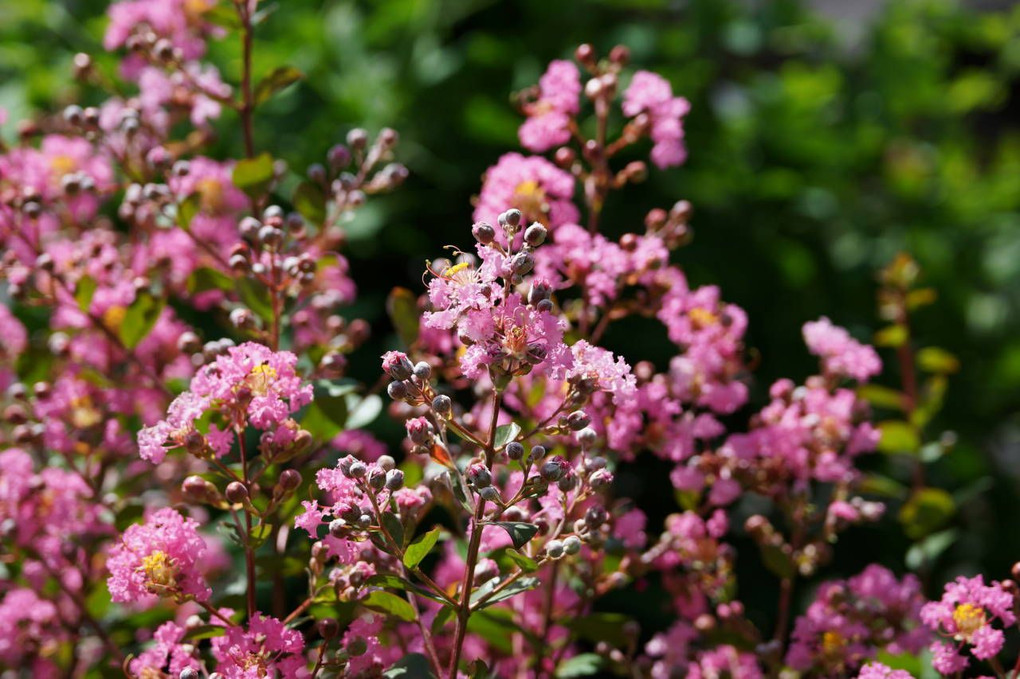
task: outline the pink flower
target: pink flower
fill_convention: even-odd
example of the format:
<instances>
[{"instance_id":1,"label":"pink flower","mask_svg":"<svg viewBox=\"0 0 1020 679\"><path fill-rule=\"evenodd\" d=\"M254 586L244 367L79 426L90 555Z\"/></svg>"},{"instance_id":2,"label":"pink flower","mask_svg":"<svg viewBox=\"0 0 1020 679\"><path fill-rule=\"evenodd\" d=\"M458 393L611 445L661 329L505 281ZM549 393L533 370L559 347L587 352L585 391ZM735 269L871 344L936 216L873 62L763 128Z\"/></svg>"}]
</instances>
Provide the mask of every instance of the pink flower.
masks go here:
<instances>
[{"instance_id":1,"label":"pink flower","mask_svg":"<svg viewBox=\"0 0 1020 679\"><path fill-rule=\"evenodd\" d=\"M579 70L572 62L564 60L556 60L551 62L539 82L539 97L537 101L527 104L524 108L528 118L519 129L519 136L522 146L534 152L544 152L555 146L567 143L570 138L569 124L572 116L578 112L581 87Z\"/></svg>"},{"instance_id":2,"label":"pink flower","mask_svg":"<svg viewBox=\"0 0 1020 679\"><path fill-rule=\"evenodd\" d=\"M182 643L187 630L173 622L165 622L157 629L154 635L155 644L130 661L129 668L133 676L161 676L167 670L172 677L179 676L182 671L188 668L198 670L202 667L196 656L197 647L193 644Z\"/></svg>"},{"instance_id":3,"label":"pink flower","mask_svg":"<svg viewBox=\"0 0 1020 679\"><path fill-rule=\"evenodd\" d=\"M130 526L125 532L120 542L112 548L107 564L111 574L107 582L113 601L152 605L161 597L172 597L181 601L191 596L200 601L207 601L212 593L198 567L198 563L206 549L206 543L197 531L198 522L190 518L186 518L172 508L164 508L149 515L143 523Z\"/></svg>"},{"instance_id":4,"label":"pink flower","mask_svg":"<svg viewBox=\"0 0 1020 679\"><path fill-rule=\"evenodd\" d=\"M927 631L916 622L924 601L917 578L909 574L900 581L888 570L873 563L858 575L846 581L833 581L823 584L805 613L796 621L786 661L795 670L826 676L845 675L855 670L882 650L895 654L904 653L917 654L928 640Z\"/></svg>"},{"instance_id":5,"label":"pink flower","mask_svg":"<svg viewBox=\"0 0 1020 679\"><path fill-rule=\"evenodd\" d=\"M159 37L169 39L175 47L182 51L184 59L191 60L201 57L206 51L205 39L211 34L221 32L214 25L205 21L202 15L215 5L215 0L124 0L109 6L110 23L104 37L104 48L111 51L124 45L129 37L143 27L150 29Z\"/></svg>"},{"instance_id":6,"label":"pink flower","mask_svg":"<svg viewBox=\"0 0 1020 679\"><path fill-rule=\"evenodd\" d=\"M483 221L495 225L499 214L510 208L518 208L523 214L526 222L539 222L545 225L553 232L562 224L575 223L580 219L580 213L572 201L575 185L574 177L542 157L526 157L516 153L509 153L502 156L496 164L487 170L473 218L476 222ZM497 228L497 237L503 236Z\"/></svg>"},{"instance_id":7,"label":"pink flower","mask_svg":"<svg viewBox=\"0 0 1020 679\"><path fill-rule=\"evenodd\" d=\"M931 650L935 657L934 666L943 674L950 674L963 670L969 662L960 652L969 646L972 654L979 659L986 660L996 656L1003 648L1004 638L1002 630L992 624L998 621L1004 629L1010 627L1017 621L1013 610L1014 598L998 581L986 586L981 575L970 578L961 576L946 586L941 600L928 603L920 611L921 620L932 630L947 640L932 643Z\"/></svg>"},{"instance_id":8,"label":"pink flower","mask_svg":"<svg viewBox=\"0 0 1020 679\"><path fill-rule=\"evenodd\" d=\"M240 627L228 627L225 636L212 639L213 655L218 663L217 670L227 679L259 679L270 676L276 676L300 679L309 676L306 662L302 654L304 650L304 640L299 632L289 629L279 620L256 612L250 620L247 631Z\"/></svg>"},{"instance_id":9,"label":"pink flower","mask_svg":"<svg viewBox=\"0 0 1020 679\"><path fill-rule=\"evenodd\" d=\"M857 679L913 679L912 675L908 672L904 670L894 670L883 664L876 662L872 662L863 667L857 677Z\"/></svg>"},{"instance_id":10,"label":"pink flower","mask_svg":"<svg viewBox=\"0 0 1020 679\"><path fill-rule=\"evenodd\" d=\"M7 591L0 603L0 665L9 668L21 668L28 672L28 676L41 677L59 677L56 667L43 657L32 659L36 649L41 650L54 647L63 641L66 635L57 607L52 602L41 598L31 589L15 587Z\"/></svg>"},{"instance_id":11,"label":"pink flower","mask_svg":"<svg viewBox=\"0 0 1020 679\"><path fill-rule=\"evenodd\" d=\"M881 372L881 361L872 346L862 344L853 339L845 329L834 325L825 316L816 321L805 323L803 330L804 339L811 353L822 358L824 373L848 377L863 383Z\"/></svg>"},{"instance_id":12,"label":"pink flower","mask_svg":"<svg viewBox=\"0 0 1020 679\"><path fill-rule=\"evenodd\" d=\"M633 398L636 390L636 379L622 356L614 358L612 353L602 348L590 345L586 340L580 340L570 347L570 363L553 374L571 383L586 382L588 387L610 394L617 403Z\"/></svg>"},{"instance_id":13,"label":"pink flower","mask_svg":"<svg viewBox=\"0 0 1020 679\"><path fill-rule=\"evenodd\" d=\"M661 169L681 165L686 158L682 120L690 108L689 102L681 97L674 97L669 82L659 75L646 71L638 71L634 75L628 88L625 93L622 108L625 115L633 117L645 112L649 117L651 128L651 137L654 143L651 155L652 161Z\"/></svg>"}]
</instances>

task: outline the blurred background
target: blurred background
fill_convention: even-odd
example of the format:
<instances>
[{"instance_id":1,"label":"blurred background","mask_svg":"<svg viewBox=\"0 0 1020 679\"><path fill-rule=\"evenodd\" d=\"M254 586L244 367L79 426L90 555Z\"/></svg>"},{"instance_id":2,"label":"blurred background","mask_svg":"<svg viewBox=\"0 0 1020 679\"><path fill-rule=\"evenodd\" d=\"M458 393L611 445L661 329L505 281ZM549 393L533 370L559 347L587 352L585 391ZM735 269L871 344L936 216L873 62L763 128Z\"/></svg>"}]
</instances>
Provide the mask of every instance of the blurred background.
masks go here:
<instances>
[{"instance_id":1,"label":"blurred background","mask_svg":"<svg viewBox=\"0 0 1020 679\"><path fill-rule=\"evenodd\" d=\"M385 295L396 284L420 291L422 265L446 244L468 245L472 206L483 171L503 153L517 149L518 116L510 102L511 92L535 83L549 59L570 57L576 44L590 41L603 55L618 42L631 47L633 66L661 72L693 105L686 125L690 159L680 171L661 172L607 207L606 229L611 235L640 230L646 210L685 198L695 205L694 242L675 255L694 284L719 283L725 299L748 309L749 342L759 363L752 395L759 406L771 381L783 375L801 379L815 369L800 340L801 324L825 314L863 339L883 325L875 311L876 273L902 249L911 253L922 267L922 284L935 288L940 298L913 319L916 337L959 356L963 370L951 377L945 408L926 433L930 440L949 430L959 438L953 451L933 464L929 481L951 491L956 505L949 547L935 557L935 580L978 569L1001 579L1020 555L1020 184L1020 8L1005 2L818 0L521 0L509 3L479 0L377 0L373 2L283 0L259 30L255 73L291 63L308 76L265 106L256 129L257 145L284 158L298 174L355 125L400 130L398 156L412 176L398 193L373 201L350 227L350 253L361 296L353 313L373 321L376 342L351 363L355 376L374 381L379 350L394 341L383 311ZM101 52L104 1L4 0L0 2L0 102L13 121L79 98L69 68L75 51ZM910 542L894 519L874 528L853 529L837 550L841 571L853 572L875 558L899 569ZM664 338L631 330L607 337L609 348L665 364L669 354ZM236 82L239 63L236 43L215 44L212 59ZM220 120L222 150L237 151L236 120ZM751 557L742 566L751 578L768 579ZM887 385L897 385L895 363L887 351ZM872 462L897 474L897 459ZM740 595L754 604L754 586L745 584ZM15 126L9 122L2 134L13 140Z\"/></svg>"}]
</instances>

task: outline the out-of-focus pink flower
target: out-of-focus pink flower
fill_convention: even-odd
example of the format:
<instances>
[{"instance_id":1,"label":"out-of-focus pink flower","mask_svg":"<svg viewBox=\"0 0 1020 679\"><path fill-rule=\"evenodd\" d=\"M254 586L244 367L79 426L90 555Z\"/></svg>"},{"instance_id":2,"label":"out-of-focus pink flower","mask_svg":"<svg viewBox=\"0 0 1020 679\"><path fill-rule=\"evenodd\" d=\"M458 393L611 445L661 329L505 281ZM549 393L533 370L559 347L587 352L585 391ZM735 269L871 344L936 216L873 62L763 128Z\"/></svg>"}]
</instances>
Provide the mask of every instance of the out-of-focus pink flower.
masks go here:
<instances>
[{"instance_id":1,"label":"out-of-focus pink flower","mask_svg":"<svg viewBox=\"0 0 1020 679\"><path fill-rule=\"evenodd\" d=\"M579 96L581 91L580 74L576 66L572 62L564 60L556 60L551 62L539 82L539 96L537 100L526 105L525 112L528 118L519 128L519 136L522 146L533 152L543 152L569 141L570 135L569 123L572 115L579 111Z\"/></svg>"},{"instance_id":2,"label":"out-of-focus pink flower","mask_svg":"<svg viewBox=\"0 0 1020 679\"><path fill-rule=\"evenodd\" d=\"M804 340L810 352L822 359L824 372L828 374L848 377L863 383L881 372L881 361L872 346L862 344L853 339L845 329L834 325L825 316L816 321L806 323L803 328Z\"/></svg>"},{"instance_id":3,"label":"out-of-focus pink flower","mask_svg":"<svg viewBox=\"0 0 1020 679\"><path fill-rule=\"evenodd\" d=\"M690 103L684 97L674 97L670 83L660 75L646 71L638 71L634 75L628 88L625 93L622 108L625 115L633 117L645 112L649 117L651 135L654 145L651 154L652 161L661 169L681 165L686 158L686 149L683 142L684 134L682 119L690 110Z\"/></svg>"}]
</instances>

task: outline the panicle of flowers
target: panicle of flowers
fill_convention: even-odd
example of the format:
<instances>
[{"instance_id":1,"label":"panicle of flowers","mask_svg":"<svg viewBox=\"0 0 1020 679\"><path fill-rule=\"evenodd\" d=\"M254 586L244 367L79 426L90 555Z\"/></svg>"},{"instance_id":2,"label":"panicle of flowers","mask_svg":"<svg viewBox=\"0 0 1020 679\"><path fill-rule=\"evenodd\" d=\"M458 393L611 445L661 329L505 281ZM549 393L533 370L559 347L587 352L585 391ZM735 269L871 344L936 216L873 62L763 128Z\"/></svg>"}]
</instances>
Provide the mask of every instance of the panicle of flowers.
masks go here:
<instances>
[{"instance_id":1,"label":"panicle of flowers","mask_svg":"<svg viewBox=\"0 0 1020 679\"><path fill-rule=\"evenodd\" d=\"M863 345L852 338L846 330L832 324L828 318L822 317L817 321L806 323L803 328L804 340L810 352L823 360L823 372L828 375L850 378L862 383L881 372L881 362L875 350L870 345Z\"/></svg>"},{"instance_id":2,"label":"panicle of flowers","mask_svg":"<svg viewBox=\"0 0 1020 679\"><path fill-rule=\"evenodd\" d=\"M230 451L236 433L242 432L248 423L270 435L262 440L267 447L279 445L300 447L307 444L307 435L302 435L290 415L312 400L312 386L303 382L295 370L297 357L289 352L275 352L261 344L250 342L231 348L197 372L188 391L180 395L171 403L166 419L139 432L139 453L142 458L157 464L164 459L168 450L183 447L190 453L200 456L210 454L221 457ZM222 425L209 424L207 432L200 431L200 418L213 411Z\"/></svg>"},{"instance_id":3,"label":"panicle of flowers","mask_svg":"<svg viewBox=\"0 0 1020 679\"><path fill-rule=\"evenodd\" d=\"M946 585L941 600L928 602L920 611L920 619L939 639L931 643L930 650L933 656L933 665L942 675L952 675L964 671L970 664L967 653L980 660L994 660L1001 651L1005 642L1004 631L1016 623L1016 585L1008 589L1003 583L994 581L986 585L982 575L971 577L960 576Z\"/></svg>"},{"instance_id":4,"label":"panicle of flowers","mask_svg":"<svg viewBox=\"0 0 1020 679\"><path fill-rule=\"evenodd\" d=\"M199 569L201 556L207 549L205 542L198 532L199 523L194 519L185 517L172 508L164 508L152 513L143 523L130 526L124 533L120 542L111 549L107 565L110 571L108 586L113 600L151 606L161 598L171 598L181 602L189 599L207 601L212 592Z\"/></svg>"},{"instance_id":5,"label":"panicle of flowers","mask_svg":"<svg viewBox=\"0 0 1020 679\"><path fill-rule=\"evenodd\" d=\"M819 676L850 675L883 650L893 655L918 653L929 640L928 631L919 624L918 615L925 602L916 576L908 575L899 581L888 569L872 564L858 575L843 581L835 581L822 584L805 613L796 620L792 635L792 642L786 656L786 664L799 671Z\"/></svg>"}]
</instances>

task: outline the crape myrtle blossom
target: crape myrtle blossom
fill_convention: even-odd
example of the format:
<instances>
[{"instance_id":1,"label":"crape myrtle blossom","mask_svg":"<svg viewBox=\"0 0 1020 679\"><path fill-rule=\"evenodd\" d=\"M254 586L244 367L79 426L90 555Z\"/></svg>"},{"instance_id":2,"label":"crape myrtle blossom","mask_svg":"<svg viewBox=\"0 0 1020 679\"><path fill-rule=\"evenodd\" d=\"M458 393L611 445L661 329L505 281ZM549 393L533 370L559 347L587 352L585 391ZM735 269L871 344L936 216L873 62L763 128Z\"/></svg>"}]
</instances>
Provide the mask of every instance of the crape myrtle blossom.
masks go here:
<instances>
[{"instance_id":1,"label":"crape myrtle blossom","mask_svg":"<svg viewBox=\"0 0 1020 679\"><path fill-rule=\"evenodd\" d=\"M110 574L108 585L113 601L152 606L161 596L182 601L191 598L205 602L211 595L211 590L199 568L200 559L208 547L198 532L199 523L194 519L185 517L172 508L164 508L149 515L143 523L130 526L111 551L107 564Z\"/></svg>"},{"instance_id":2,"label":"crape myrtle blossom","mask_svg":"<svg viewBox=\"0 0 1020 679\"><path fill-rule=\"evenodd\" d=\"M930 648L934 657L933 666L945 676L964 671L970 663L964 652L969 651L976 659L985 660L995 658L1002 649L1005 641L1003 629L1008 629L1016 623L1016 616L1014 611L1015 597L999 581L986 585L982 576L978 575L971 578L961 576L947 585L940 600L927 603L920 612L920 618L941 640L934 641Z\"/></svg>"},{"instance_id":3,"label":"crape myrtle blossom","mask_svg":"<svg viewBox=\"0 0 1020 679\"><path fill-rule=\"evenodd\" d=\"M226 679L258 679L275 676L299 679L310 676L303 653L305 644L302 634L296 630L287 628L280 620L256 612L250 620L247 629L237 626L226 627L226 635L212 639L213 655L218 664L216 669Z\"/></svg>"},{"instance_id":4,"label":"crape myrtle blossom","mask_svg":"<svg viewBox=\"0 0 1020 679\"><path fill-rule=\"evenodd\" d=\"M197 657L197 645L184 643L184 639L188 630L172 621L159 625L153 637L154 643L148 648L130 661L128 668L133 675L142 677L153 676L160 676L167 671L171 677L180 676L181 672L189 668L196 670L201 669L201 663Z\"/></svg>"},{"instance_id":5,"label":"crape myrtle blossom","mask_svg":"<svg viewBox=\"0 0 1020 679\"><path fill-rule=\"evenodd\" d=\"M845 581L827 582L820 587L806 613L797 619L793 632L793 641L786 657L787 664L801 672L813 671L822 676L848 675L883 649L894 655L904 653L917 654L929 640L929 633L917 620L924 601L918 579L910 574L899 581L889 570L877 565L870 565L860 574Z\"/></svg>"},{"instance_id":6,"label":"crape myrtle blossom","mask_svg":"<svg viewBox=\"0 0 1020 679\"><path fill-rule=\"evenodd\" d=\"M908 672L904 670L895 670L879 662L873 662L862 667L856 679L913 679L913 676Z\"/></svg>"},{"instance_id":7,"label":"crape myrtle blossom","mask_svg":"<svg viewBox=\"0 0 1020 679\"><path fill-rule=\"evenodd\" d=\"M553 232L562 224L575 223L580 219L580 213L572 201L575 188L574 177L542 157L526 156L516 153L509 153L502 156L495 165L489 168L486 172L473 217L476 222L496 223L499 214L511 206L522 212L526 223L537 222L544 224ZM502 239L503 235L497 232L497 238Z\"/></svg>"},{"instance_id":8,"label":"crape myrtle blossom","mask_svg":"<svg viewBox=\"0 0 1020 679\"><path fill-rule=\"evenodd\" d=\"M293 428L289 416L312 400L312 386L304 383L295 371L297 357L289 352L275 352L263 345L249 342L232 348L198 371L191 383L190 390L180 395L171 403L166 419L141 430L138 436L140 457L156 464L161 462L169 450L183 447L196 454L207 450L218 457L228 454L234 441L234 431L248 424L264 431L272 431L278 436L293 438ZM200 431L198 421L210 410L222 417L222 425L210 424L205 432Z\"/></svg>"},{"instance_id":9,"label":"crape myrtle blossom","mask_svg":"<svg viewBox=\"0 0 1020 679\"><path fill-rule=\"evenodd\" d=\"M803 336L810 352L821 358L825 374L847 377L863 383L881 372L881 362L873 347L867 345L863 345L852 338L846 330L832 324L828 318L822 317L818 321L806 323L803 327Z\"/></svg>"},{"instance_id":10,"label":"crape myrtle blossom","mask_svg":"<svg viewBox=\"0 0 1020 679\"><path fill-rule=\"evenodd\" d=\"M682 164L686 158L682 121L691 108L686 98L673 96L672 88L668 81L660 75L646 71L638 71L634 75L625 93L622 107L623 113L629 117L633 117L643 113L649 116L650 135L654 144L651 154L651 159L661 170Z\"/></svg>"},{"instance_id":11,"label":"crape myrtle blossom","mask_svg":"<svg viewBox=\"0 0 1020 679\"><path fill-rule=\"evenodd\" d=\"M14 588L6 591L0 598L0 666L11 668L22 668L29 671L34 678L47 679L63 676L59 667L49 659L66 639L67 631L62 623L60 611L53 602L41 598L30 588Z\"/></svg>"},{"instance_id":12,"label":"crape myrtle blossom","mask_svg":"<svg viewBox=\"0 0 1020 679\"><path fill-rule=\"evenodd\" d=\"M104 36L103 45L106 50L112 51L125 46L131 47L130 41L134 35L144 41L146 31L151 31L157 39L166 39L172 47L180 51L181 59L192 60L200 58L206 53L208 37L223 31L205 19L205 14L215 6L215 0L122 0L111 5L109 10L110 22ZM122 75L130 79L137 78L141 65L141 60L132 54L123 62Z\"/></svg>"},{"instance_id":13,"label":"crape myrtle blossom","mask_svg":"<svg viewBox=\"0 0 1020 679\"><path fill-rule=\"evenodd\" d=\"M568 142L571 136L570 127L572 116L578 114L581 89L580 72L573 62L564 60L554 60L549 64L538 85L538 95L536 101L525 103L524 110L528 117L519 129L519 137L522 146L531 151L540 153Z\"/></svg>"}]
</instances>

